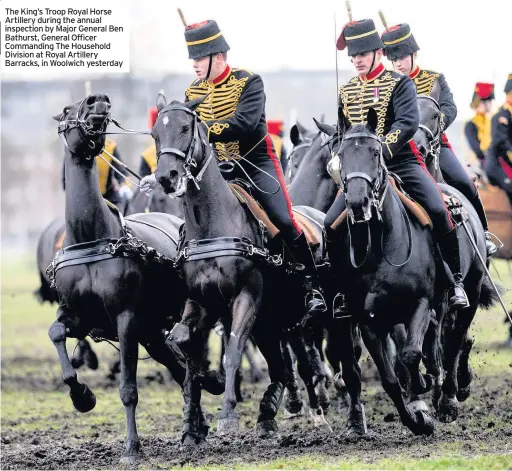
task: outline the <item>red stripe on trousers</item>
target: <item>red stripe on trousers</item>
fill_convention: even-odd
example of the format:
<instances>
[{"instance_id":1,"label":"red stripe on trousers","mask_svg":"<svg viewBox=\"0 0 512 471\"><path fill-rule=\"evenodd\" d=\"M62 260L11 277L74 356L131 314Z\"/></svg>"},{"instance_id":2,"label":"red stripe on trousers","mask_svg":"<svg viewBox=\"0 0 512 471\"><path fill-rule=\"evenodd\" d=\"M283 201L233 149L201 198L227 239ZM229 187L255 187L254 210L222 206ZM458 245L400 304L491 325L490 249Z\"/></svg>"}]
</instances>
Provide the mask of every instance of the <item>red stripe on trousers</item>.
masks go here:
<instances>
[{"instance_id":1,"label":"red stripe on trousers","mask_svg":"<svg viewBox=\"0 0 512 471\"><path fill-rule=\"evenodd\" d=\"M273 150L273 144L271 139L268 133L265 138L267 149L267 153L272 161L274 165L278 180L286 200L289 215L294 226L300 235L303 231L298 225L294 217L292 210L292 206L287 189L282 170L279 160L275 154Z\"/></svg>"},{"instance_id":2,"label":"red stripe on trousers","mask_svg":"<svg viewBox=\"0 0 512 471\"><path fill-rule=\"evenodd\" d=\"M451 229L454 229L455 227L451 218L451 216L441 191L437 184L437 183L428 170L424 162L424 160L416 145L414 141L408 141L412 151L423 169L432 180L439 193L445 207L447 213L448 219Z\"/></svg>"},{"instance_id":3,"label":"red stripe on trousers","mask_svg":"<svg viewBox=\"0 0 512 471\"><path fill-rule=\"evenodd\" d=\"M504 158L500 156L501 157L498 157L499 162L503 170L509 179L512 179L512 169L506 162Z\"/></svg>"}]
</instances>

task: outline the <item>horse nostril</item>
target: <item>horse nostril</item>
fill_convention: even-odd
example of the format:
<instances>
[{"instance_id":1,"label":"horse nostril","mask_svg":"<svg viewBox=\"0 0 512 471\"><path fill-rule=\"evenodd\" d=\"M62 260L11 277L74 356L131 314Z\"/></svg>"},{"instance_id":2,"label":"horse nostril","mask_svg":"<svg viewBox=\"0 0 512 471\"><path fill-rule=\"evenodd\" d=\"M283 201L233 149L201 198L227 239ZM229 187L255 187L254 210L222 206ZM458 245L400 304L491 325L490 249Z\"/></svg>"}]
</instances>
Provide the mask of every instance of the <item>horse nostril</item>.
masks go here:
<instances>
[{"instance_id":1,"label":"horse nostril","mask_svg":"<svg viewBox=\"0 0 512 471\"><path fill-rule=\"evenodd\" d=\"M171 179L177 178L178 176L178 172L175 170L171 170L169 173Z\"/></svg>"},{"instance_id":2,"label":"horse nostril","mask_svg":"<svg viewBox=\"0 0 512 471\"><path fill-rule=\"evenodd\" d=\"M92 95L90 96L89 96L86 102L87 105L93 105L96 101L96 97Z\"/></svg>"}]
</instances>

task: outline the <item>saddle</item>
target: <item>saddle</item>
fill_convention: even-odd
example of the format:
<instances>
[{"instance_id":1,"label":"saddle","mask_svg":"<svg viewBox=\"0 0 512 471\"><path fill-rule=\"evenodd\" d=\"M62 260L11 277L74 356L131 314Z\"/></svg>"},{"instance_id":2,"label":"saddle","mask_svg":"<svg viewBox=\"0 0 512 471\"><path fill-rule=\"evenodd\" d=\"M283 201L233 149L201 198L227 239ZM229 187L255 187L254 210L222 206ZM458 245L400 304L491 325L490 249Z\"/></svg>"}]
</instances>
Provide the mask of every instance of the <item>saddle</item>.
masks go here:
<instances>
[{"instance_id":1,"label":"saddle","mask_svg":"<svg viewBox=\"0 0 512 471\"><path fill-rule=\"evenodd\" d=\"M431 219L426 210L422 206L407 195L403 189L402 182L400 178L397 175L391 174L387 176L389 181L395 190L401 202L410 215L416 219L420 223L422 227L426 227L433 228L433 224ZM344 222L349 211L345 209L332 225L333 229L336 229L340 224ZM449 197L443 193L443 197L445 200ZM341 188L338 192L337 196L342 193Z\"/></svg>"},{"instance_id":2,"label":"saddle","mask_svg":"<svg viewBox=\"0 0 512 471\"><path fill-rule=\"evenodd\" d=\"M249 211L257 221L261 221L267 230L269 240L273 239L279 232L278 228L273 224L267 214L260 205L246 189L239 183L228 183L230 188L242 205L246 206ZM322 227L315 221L310 219L296 208L292 208L293 215L297 223L304 233L307 241L310 246L319 246L323 240Z\"/></svg>"}]
</instances>

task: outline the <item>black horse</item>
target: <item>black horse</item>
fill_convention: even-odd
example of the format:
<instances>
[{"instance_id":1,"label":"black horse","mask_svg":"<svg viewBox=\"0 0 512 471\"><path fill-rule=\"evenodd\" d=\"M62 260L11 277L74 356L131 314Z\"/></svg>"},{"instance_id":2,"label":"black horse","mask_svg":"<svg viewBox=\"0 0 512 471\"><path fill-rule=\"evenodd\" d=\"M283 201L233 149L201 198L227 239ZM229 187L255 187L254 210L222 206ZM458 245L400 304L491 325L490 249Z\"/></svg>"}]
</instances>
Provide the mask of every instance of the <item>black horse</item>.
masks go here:
<instances>
[{"instance_id":1,"label":"black horse","mask_svg":"<svg viewBox=\"0 0 512 471\"><path fill-rule=\"evenodd\" d=\"M65 236L66 225L64 217L57 217L42 231L37 244L36 261L39 274L40 285L34 292L36 299L41 303L47 302L51 304L58 302L56 289L50 287L50 279L46 273L46 269L54 257L56 252L60 249ZM124 215L130 215L138 213L157 212L172 214L182 219L183 211L180 200L171 199L161 188L157 188L149 198L143 192L135 192L133 196L127 203L125 207ZM84 364L91 369L96 370L99 365L97 356L87 339L81 339L78 343L72 358L73 368L78 369ZM115 378L115 372L119 372L119 358L110 367L109 378Z\"/></svg>"},{"instance_id":2,"label":"black horse","mask_svg":"<svg viewBox=\"0 0 512 471\"><path fill-rule=\"evenodd\" d=\"M433 384L433 376L420 374L419 368L423 350L423 342L433 310L441 309L446 297L446 272L428 226L421 223L406 210L388 176L382 156L382 144L376 134L377 116L375 110L369 109L366 125L351 126L342 113L339 120L343 137L338 151L341 161L341 183L346 196L347 210L335 221L333 229L340 227L345 248L339 254L332 254L345 269L342 282L349 309L361 329L364 342L378 368L384 388L396 406L403 424L416 434L431 434L435 427L431 417L423 411L414 411L405 403L385 345L386 337L396 325L405 324L407 332L407 340L401 356L410 373L412 393L418 395L429 391ZM451 364L443 388L443 396L440 401L440 413L446 414L456 400L457 384L452 368L456 362L463 335L478 306L488 306L491 297L489 286L484 280L483 274L469 241L458 227L464 254L463 265L466 289L470 294L470 307L459 313L462 320L454 330L450 344L445 347L445 364ZM357 375L345 381L350 392L352 413L349 418L349 427L359 433L364 433L363 421L364 413L359 401L360 386ZM475 213L462 195L456 194L467 209L468 221L481 253L485 253L483 230ZM334 127L329 134L336 133Z\"/></svg>"},{"instance_id":3,"label":"black horse","mask_svg":"<svg viewBox=\"0 0 512 471\"><path fill-rule=\"evenodd\" d=\"M313 141L319 134L318 132L310 131L305 128L301 123L298 122L292 126L290 130L290 139L294 147L293 147L291 152L287 158L288 162L286 169L285 178L287 184L289 185L293 180L300 167L304 157L311 145Z\"/></svg>"},{"instance_id":4,"label":"black horse","mask_svg":"<svg viewBox=\"0 0 512 471\"><path fill-rule=\"evenodd\" d=\"M120 396L126 412L128 432L123 462L133 462L139 454L141 448L136 426L135 411L138 401L136 377L139 342L154 359L167 367L176 381L182 385L185 375L183 359L178 348L166 339L165 333L179 317L187 291L172 262L177 252L178 232L182 221L174 216L161 213L138 214L125 219L102 198L98 182L95 156L102 151L105 140L105 130L110 118L111 103L107 95L93 94L81 101L65 107L62 113L54 117L59 123L58 131L65 144L65 170L66 174L65 205L66 234L63 246L48 269L50 278L55 284L58 300L57 319L49 329L49 335L57 350L62 368L64 382L69 386L71 398L76 409L84 413L95 407L95 396L86 385L80 383L69 359L66 347L66 337L82 339L89 335L119 342L121 362ZM214 372L202 385L219 395L223 386ZM204 416L199 412L205 428Z\"/></svg>"},{"instance_id":5,"label":"black horse","mask_svg":"<svg viewBox=\"0 0 512 471\"><path fill-rule=\"evenodd\" d=\"M437 337L442 345L452 345L453 338L459 347L458 354L448 349L449 356L444 355L444 368L449 376L456 377L456 399L445 400L445 407L437 401L441 393L441 385L437 385L434 403L435 407L441 407L440 419L447 422L454 420L457 416L457 401L464 401L470 396L470 386L474 375L468 359L473 345L473 340L470 336L469 329L472 318L468 321L465 311L448 312L444 309L437 313L438 319L436 333L430 334ZM425 161L427 168L440 187L452 192L457 191L446 184L439 163L440 146L443 132L442 113L439 103L440 91L440 84L436 81L429 95L418 95L418 101L420 116L420 126L414 137L415 142ZM490 298L483 302L486 307L497 300L496 293L485 291L482 295ZM464 207L472 209L471 203L464 199ZM485 287L489 285L489 280L485 279ZM459 335L463 335L462 343L460 343ZM487 259L487 269L490 263Z\"/></svg>"},{"instance_id":6,"label":"black horse","mask_svg":"<svg viewBox=\"0 0 512 471\"><path fill-rule=\"evenodd\" d=\"M240 203L216 165L216 156L207 143L206 130L194 110L205 97L182 104L175 100L168 105L164 96L160 94L157 99L158 116L153 132L157 147L158 162L156 177L166 192L182 196L184 200L185 216L182 256L182 271L189 289L189 295L181 321L172 331L172 335L187 357L187 372L184 397L184 444L193 446L202 442L204 438L198 431L197 414L201 393L198 381L202 375L200 362L207 334L220 317L229 336L224 359L226 386L218 426L218 434L228 434L238 430L238 418L234 410L236 405L235 376L240 364L242 351L248 337L251 333L268 364L271 382L261 402L257 425L258 436L266 436L278 430L275 418L282 399L285 379L285 372L280 344L283 326L289 312L304 312L304 304L299 293L296 277L287 275L281 264L283 259L267 253L260 224ZM276 253L282 249L280 238L269 240Z\"/></svg>"}]
</instances>

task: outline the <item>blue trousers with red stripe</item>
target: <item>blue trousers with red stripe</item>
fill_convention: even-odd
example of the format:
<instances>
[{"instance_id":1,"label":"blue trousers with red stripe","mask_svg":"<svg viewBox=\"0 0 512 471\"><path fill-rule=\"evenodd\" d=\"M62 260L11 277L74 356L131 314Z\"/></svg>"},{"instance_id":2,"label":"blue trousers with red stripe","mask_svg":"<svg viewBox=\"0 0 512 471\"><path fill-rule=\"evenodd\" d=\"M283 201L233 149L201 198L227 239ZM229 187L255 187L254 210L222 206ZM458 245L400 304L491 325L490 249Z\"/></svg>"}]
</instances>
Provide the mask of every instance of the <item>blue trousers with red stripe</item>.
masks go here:
<instances>
[{"instance_id":1,"label":"blue trousers with red stripe","mask_svg":"<svg viewBox=\"0 0 512 471\"><path fill-rule=\"evenodd\" d=\"M434 235L438 241L446 234L454 229L454 227L445 204L440 190L437 184L428 171L420 157L416 158L409 157L402 160L389 162L388 167L389 171L398 175L403 181L405 191L426 210L433 222ZM325 227L328 234L333 232L331 226L345 208L345 195L340 193L326 215L325 222ZM338 225L338 230L342 227Z\"/></svg>"},{"instance_id":2,"label":"blue trousers with red stripe","mask_svg":"<svg viewBox=\"0 0 512 471\"><path fill-rule=\"evenodd\" d=\"M261 145L246 157L254 166L242 160L238 161L245 171L254 182L258 188L253 187L252 193L255 198L267 213L273 224L278 228L285 240L295 240L302 232L301 228L297 225L291 210L292 206L288 193L281 165L273 149L271 138L267 136L269 142L265 142L265 149ZM223 173L225 180L232 180L238 178L249 181L247 177L237 164L233 172ZM264 171L258 170L255 166ZM273 178L269 177L267 174L271 175Z\"/></svg>"}]
</instances>

